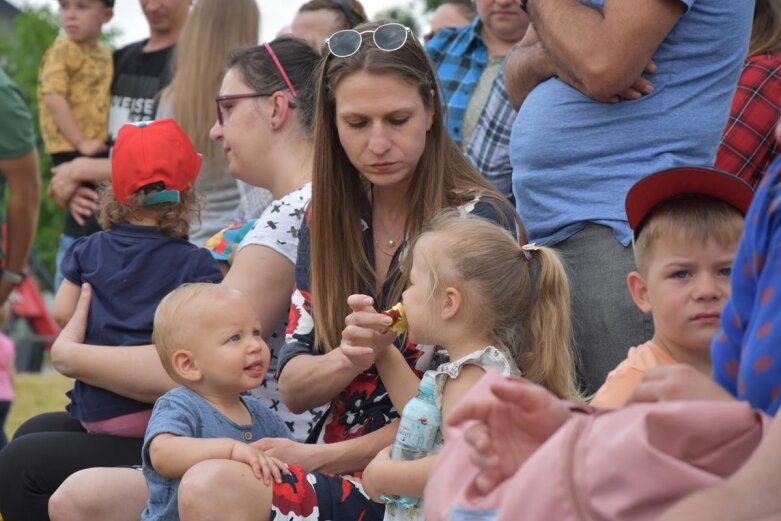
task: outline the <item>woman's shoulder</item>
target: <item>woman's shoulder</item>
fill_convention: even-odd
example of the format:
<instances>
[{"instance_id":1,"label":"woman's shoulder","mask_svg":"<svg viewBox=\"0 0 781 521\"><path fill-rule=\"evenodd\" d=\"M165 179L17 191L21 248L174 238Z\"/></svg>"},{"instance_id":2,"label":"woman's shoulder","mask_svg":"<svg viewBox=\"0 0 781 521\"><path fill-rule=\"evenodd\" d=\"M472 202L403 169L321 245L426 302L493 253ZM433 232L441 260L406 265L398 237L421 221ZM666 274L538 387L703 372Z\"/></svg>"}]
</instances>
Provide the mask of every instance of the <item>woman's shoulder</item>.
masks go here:
<instances>
[{"instance_id":1,"label":"woman's shoulder","mask_svg":"<svg viewBox=\"0 0 781 521\"><path fill-rule=\"evenodd\" d=\"M477 193L456 207L462 215L471 215L481 217L495 223L513 233L516 238L518 237L518 223L520 219L514 207L505 199L499 196L488 193Z\"/></svg>"},{"instance_id":2,"label":"woman's shoulder","mask_svg":"<svg viewBox=\"0 0 781 521\"><path fill-rule=\"evenodd\" d=\"M299 221L302 219L311 199L311 182L308 182L298 189L272 201L266 208L258 220L263 220L285 218L292 218Z\"/></svg>"},{"instance_id":3,"label":"woman's shoulder","mask_svg":"<svg viewBox=\"0 0 781 521\"><path fill-rule=\"evenodd\" d=\"M295 263L297 259L298 244L306 235L300 233L311 196L311 183L307 183L299 189L271 202L241 242L240 249L250 245L267 246L280 253Z\"/></svg>"}]
</instances>

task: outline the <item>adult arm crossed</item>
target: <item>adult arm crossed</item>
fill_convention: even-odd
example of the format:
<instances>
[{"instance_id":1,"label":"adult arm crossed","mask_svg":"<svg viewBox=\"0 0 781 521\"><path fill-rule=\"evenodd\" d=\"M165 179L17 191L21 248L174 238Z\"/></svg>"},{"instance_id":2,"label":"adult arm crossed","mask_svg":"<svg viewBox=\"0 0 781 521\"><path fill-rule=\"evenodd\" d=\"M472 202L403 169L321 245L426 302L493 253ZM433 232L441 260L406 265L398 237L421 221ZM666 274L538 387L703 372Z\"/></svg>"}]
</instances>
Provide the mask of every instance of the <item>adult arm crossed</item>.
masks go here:
<instances>
[{"instance_id":1,"label":"adult arm crossed","mask_svg":"<svg viewBox=\"0 0 781 521\"><path fill-rule=\"evenodd\" d=\"M578 0L529 0L529 15L542 46L559 71L563 71L565 78L573 78L590 97L600 100L607 100L633 86L648 66L656 50L676 24L685 11L684 5L678 0L605 0L603 11L584 5Z\"/></svg>"}]
</instances>

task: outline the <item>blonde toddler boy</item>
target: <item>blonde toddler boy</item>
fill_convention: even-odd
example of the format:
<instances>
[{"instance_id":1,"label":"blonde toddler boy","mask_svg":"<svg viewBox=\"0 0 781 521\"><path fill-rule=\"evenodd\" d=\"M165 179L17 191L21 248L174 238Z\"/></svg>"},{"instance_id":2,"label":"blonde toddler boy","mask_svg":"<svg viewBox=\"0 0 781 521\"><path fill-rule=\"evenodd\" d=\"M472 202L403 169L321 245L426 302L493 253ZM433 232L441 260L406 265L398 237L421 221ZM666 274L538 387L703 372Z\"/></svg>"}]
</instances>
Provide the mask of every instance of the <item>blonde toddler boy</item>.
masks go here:
<instances>
[{"instance_id":1,"label":"blonde toddler boy","mask_svg":"<svg viewBox=\"0 0 781 521\"><path fill-rule=\"evenodd\" d=\"M290 432L279 417L254 397L242 394L262 383L270 360L270 352L262 338L259 321L251 303L237 290L219 284L195 283L182 285L163 299L155 313L153 338L165 370L181 387L171 390L157 400L147 430L142 451L143 469L149 491L149 501L142 517L144 521L178 519L177 492L181 476L194 464L210 459L229 459L247 464L258 479L280 481L287 468L285 464L249 444L265 437L291 438Z\"/></svg>"}]
</instances>

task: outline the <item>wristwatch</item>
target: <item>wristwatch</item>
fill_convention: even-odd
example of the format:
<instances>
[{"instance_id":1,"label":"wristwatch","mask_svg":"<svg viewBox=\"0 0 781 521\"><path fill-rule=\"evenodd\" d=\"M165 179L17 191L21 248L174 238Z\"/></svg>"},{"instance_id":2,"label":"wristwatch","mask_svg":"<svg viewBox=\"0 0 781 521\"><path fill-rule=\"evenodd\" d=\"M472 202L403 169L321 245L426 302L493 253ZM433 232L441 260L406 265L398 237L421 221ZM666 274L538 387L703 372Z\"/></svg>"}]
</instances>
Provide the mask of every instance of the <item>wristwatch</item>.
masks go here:
<instances>
[{"instance_id":1,"label":"wristwatch","mask_svg":"<svg viewBox=\"0 0 781 521\"><path fill-rule=\"evenodd\" d=\"M6 269L2 269L2 274L0 274L0 279L9 282L15 286L17 286L22 283L25 279L27 275L25 272L19 273L14 273Z\"/></svg>"}]
</instances>

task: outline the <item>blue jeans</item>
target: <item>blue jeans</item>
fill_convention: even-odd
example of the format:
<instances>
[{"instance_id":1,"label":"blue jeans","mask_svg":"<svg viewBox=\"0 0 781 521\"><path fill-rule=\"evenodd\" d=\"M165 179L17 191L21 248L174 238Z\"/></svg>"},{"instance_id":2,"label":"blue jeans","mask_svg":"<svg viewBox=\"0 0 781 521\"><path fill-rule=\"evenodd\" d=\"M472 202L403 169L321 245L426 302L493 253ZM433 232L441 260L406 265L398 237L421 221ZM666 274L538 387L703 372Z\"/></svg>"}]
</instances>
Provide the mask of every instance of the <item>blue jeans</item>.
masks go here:
<instances>
[{"instance_id":1,"label":"blue jeans","mask_svg":"<svg viewBox=\"0 0 781 521\"><path fill-rule=\"evenodd\" d=\"M64 278L61 271L60 266L61 261L64 254L73 244L76 240L76 238L64 234L60 234L58 250L56 257L56 268L54 282L54 293L56 294Z\"/></svg>"}]
</instances>

